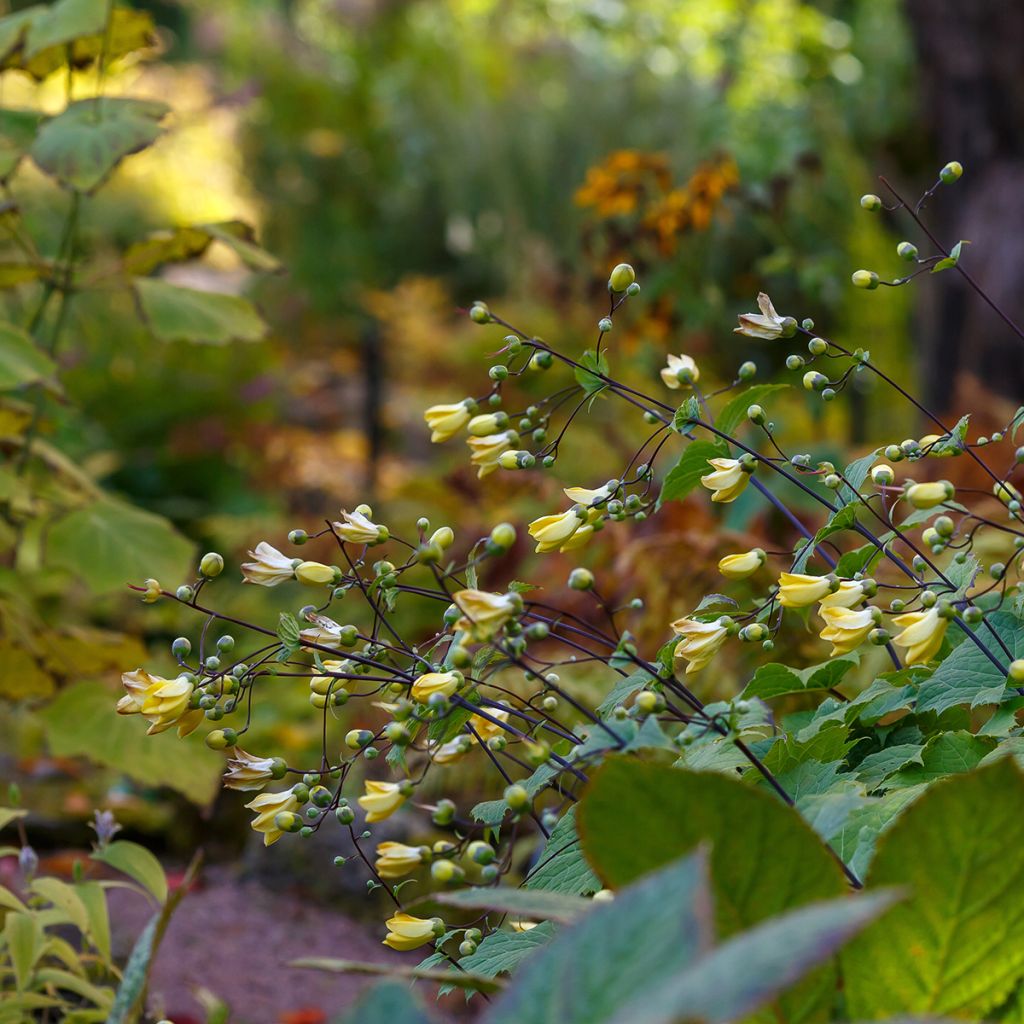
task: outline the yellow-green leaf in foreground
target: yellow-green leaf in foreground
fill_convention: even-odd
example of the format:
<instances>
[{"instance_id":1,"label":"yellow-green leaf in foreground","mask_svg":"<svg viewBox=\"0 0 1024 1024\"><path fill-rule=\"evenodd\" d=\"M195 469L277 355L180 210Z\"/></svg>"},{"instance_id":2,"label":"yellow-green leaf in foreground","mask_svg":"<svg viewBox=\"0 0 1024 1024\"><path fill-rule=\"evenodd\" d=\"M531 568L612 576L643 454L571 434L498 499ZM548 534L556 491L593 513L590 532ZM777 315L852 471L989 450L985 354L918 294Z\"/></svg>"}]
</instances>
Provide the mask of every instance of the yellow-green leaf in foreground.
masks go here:
<instances>
[{"instance_id":1,"label":"yellow-green leaf in foreground","mask_svg":"<svg viewBox=\"0 0 1024 1024\"><path fill-rule=\"evenodd\" d=\"M849 944L842 956L848 1014L851 1019L876 1020L899 1014L935 1014L979 1019L1006 999L1024 970L1024 777L1009 758L935 784L907 809L879 841L868 879L868 889L896 886L908 889L908 897Z\"/></svg>"}]
</instances>

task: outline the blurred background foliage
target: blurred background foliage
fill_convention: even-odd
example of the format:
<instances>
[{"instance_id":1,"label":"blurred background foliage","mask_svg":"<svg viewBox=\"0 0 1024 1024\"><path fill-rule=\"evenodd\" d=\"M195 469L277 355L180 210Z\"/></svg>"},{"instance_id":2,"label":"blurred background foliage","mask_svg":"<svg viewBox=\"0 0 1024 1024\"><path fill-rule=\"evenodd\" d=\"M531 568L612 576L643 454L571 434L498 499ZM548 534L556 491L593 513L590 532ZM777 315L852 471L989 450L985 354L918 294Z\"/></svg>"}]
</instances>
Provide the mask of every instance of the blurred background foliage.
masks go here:
<instances>
[{"instance_id":1,"label":"blurred background foliage","mask_svg":"<svg viewBox=\"0 0 1024 1024\"><path fill-rule=\"evenodd\" d=\"M571 352L591 345L609 267L622 258L636 265L644 292L615 333L611 358L621 377L650 384L667 351L693 354L707 380L729 381L742 360L754 358L764 379L781 368L785 353L731 335L732 319L764 288L782 310L812 316L838 337L886 351L886 366L906 378L914 374L908 291L852 292L845 284L857 265L896 272L893 226L856 206L878 168L927 177L952 154L934 154L919 108L911 27L899 0L583 0L219 0L155 0L134 5L152 16L158 44L109 68L110 91L162 99L172 107L168 130L155 146L127 160L82 211L81 245L99 271L153 230L243 219L286 272L258 273L226 245L214 245L198 259L145 270L175 285L251 297L270 328L265 339L214 344L154 339L127 292L100 287L76 298L70 339L60 354L61 399L48 404L40 433L109 495L173 523L175 542L157 552L171 590L194 572L194 553L219 549L233 570L248 547L367 500L397 532L409 532L418 515L454 525L466 546L499 519L528 520L560 498L556 479L525 474L479 485L460 447L430 449L421 416L424 406L479 393L495 335L471 326L463 312L474 298ZM5 774L20 775L55 812L81 820L96 803L113 803L139 827L156 834L177 814L173 843L191 841L161 783L202 807L215 795L221 759L198 744L189 766L109 712L121 669L170 670L169 642L188 625L174 607L142 607L108 571L53 558L52 536L42 530L1 579L4 644L25 649L0 669ZM716 559L745 535L777 540L784 527L744 500L718 525L704 507L677 506L640 531L609 530L585 557L615 579L621 597L644 596L648 612L633 625L642 643L660 643L665 623L714 584ZM781 426L814 441L816 457L914 432L913 420L865 391L824 411L798 397L779 407ZM601 402L560 453L559 476L591 487L619 469L592 470L595 445L627 462L643 431ZM68 197L24 160L7 185L45 252L56 250ZM264 706L251 747L291 755L320 741L303 691ZM61 72L36 81L14 69L2 75L4 107L61 110L68 82ZM558 588L568 566L558 555L536 560L522 540L494 572ZM241 614L267 615L267 591L254 595L224 578L218 601ZM8 317L23 323L31 308L31 284L7 290ZM54 643L24 645L26 614L42 623ZM71 75L72 96L87 95L94 84L88 68Z\"/></svg>"}]
</instances>

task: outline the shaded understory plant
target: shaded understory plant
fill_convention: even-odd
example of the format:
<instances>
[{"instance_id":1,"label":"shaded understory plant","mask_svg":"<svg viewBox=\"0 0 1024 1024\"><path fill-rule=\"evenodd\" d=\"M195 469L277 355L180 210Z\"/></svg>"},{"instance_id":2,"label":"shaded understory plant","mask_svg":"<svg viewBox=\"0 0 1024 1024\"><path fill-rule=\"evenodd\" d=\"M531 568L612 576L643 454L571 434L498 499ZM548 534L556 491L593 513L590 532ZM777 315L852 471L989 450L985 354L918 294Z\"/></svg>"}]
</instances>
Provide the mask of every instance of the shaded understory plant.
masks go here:
<instances>
[{"instance_id":1,"label":"shaded understory plant","mask_svg":"<svg viewBox=\"0 0 1024 1024\"><path fill-rule=\"evenodd\" d=\"M384 942L395 950L433 949L421 965L404 973L493 996L511 970L518 973L486 1013L488 1021L736 1020L758 1011L775 1020L817 1021L928 1013L1001 1020L1019 1015L1024 911L1020 755L1024 641L1020 579L1022 497L1013 480L1024 453L1014 442L1024 409L992 437L972 437L969 416L949 424L923 406L866 351L821 334L811 319L779 314L766 294L735 331L768 344L800 347L785 359L797 382L756 383L757 365L744 362L731 380L709 386L689 354L669 354L654 388L629 385L613 373L613 321L640 292L632 267L620 263L609 275L609 305L591 349L566 353L477 302L468 316L502 337L486 394L425 411L435 443L464 433L477 473L554 471L573 422L611 400L650 429L626 465L594 467L594 480L564 481L567 506L528 524L538 552L579 556L606 528L621 529L699 491L719 506L756 494L789 526L796 546L731 552L717 565L730 593L710 593L664 629L668 642L647 652L636 638L644 600L577 564L566 585L593 605L552 603L526 581L480 582L516 540L516 526L503 522L468 545L423 517L407 532L362 504L288 540L332 552L327 561L304 559L261 541L240 570L251 585L305 587L312 600L270 623L243 621L218 609L208 596L225 560L207 553L194 580L167 590L154 578L137 587L146 602L175 601L202 618L198 639L174 640L177 677L127 671L118 712L146 718L151 733L213 725L206 744L228 752L225 786L255 794L248 805L267 844L340 826L338 867L363 871L390 906ZM841 466L793 449L768 410L794 390L831 403L861 378L873 378L927 421L927 435L882 446ZM244 745L255 706L285 685L304 685L323 724L320 760L301 766ZM924 204L963 173L953 162L914 205L892 192L889 212L908 214L923 240L897 247L912 269L892 282L858 269L854 287L903 286L924 273L956 272L983 294L962 264L964 243L944 247L923 221ZM735 644L762 651L759 667L732 699L705 701L701 689ZM461 762L497 777L501 795L462 811L447 795L445 780ZM819 662L789 666L772 657L776 644L800 627L821 633ZM366 965L304 961L321 969L366 970ZM376 837L383 821L394 822L400 839ZM410 635L412 612L434 628ZM869 214L885 205L873 194L860 201Z\"/></svg>"}]
</instances>

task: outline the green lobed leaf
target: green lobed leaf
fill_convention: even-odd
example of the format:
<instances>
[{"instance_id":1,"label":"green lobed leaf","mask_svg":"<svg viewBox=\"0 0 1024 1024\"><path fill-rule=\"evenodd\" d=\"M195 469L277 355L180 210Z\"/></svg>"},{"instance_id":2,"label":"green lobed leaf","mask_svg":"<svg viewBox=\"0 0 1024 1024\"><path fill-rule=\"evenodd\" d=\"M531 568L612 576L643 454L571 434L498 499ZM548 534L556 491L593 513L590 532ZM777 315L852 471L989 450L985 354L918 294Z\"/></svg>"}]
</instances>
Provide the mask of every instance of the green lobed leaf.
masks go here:
<instances>
[{"instance_id":1,"label":"green lobed leaf","mask_svg":"<svg viewBox=\"0 0 1024 1024\"><path fill-rule=\"evenodd\" d=\"M96 594L123 590L128 583L150 578L176 580L184 577L193 553L193 545L176 531L168 520L105 495L59 519L48 534L46 551L48 564L69 570L81 578Z\"/></svg>"},{"instance_id":2,"label":"green lobed leaf","mask_svg":"<svg viewBox=\"0 0 1024 1024\"><path fill-rule=\"evenodd\" d=\"M867 887L904 886L909 898L867 929L841 954L849 1015L872 1021L896 1014L942 1014L980 1018L1004 1001L1024 974L1024 815L1024 779L1010 758L933 785L901 815L878 844Z\"/></svg>"},{"instance_id":3,"label":"green lobed leaf","mask_svg":"<svg viewBox=\"0 0 1024 1024\"><path fill-rule=\"evenodd\" d=\"M708 459L726 457L728 453L725 444L719 441L714 442L698 440L689 443L676 466L671 469L664 479L658 502L659 506L668 500L682 500L699 485L701 477L711 472L713 468L708 465Z\"/></svg>"},{"instance_id":4,"label":"green lobed leaf","mask_svg":"<svg viewBox=\"0 0 1024 1024\"><path fill-rule=\"evenodd\" d=\"M145 276L167 263L185 262L202 256L214 241L221 242L232 250L250 269L267 272L280 272L281 263L256 244L254 231L251 226L239 220L193 225L157 231L130 246L123 255L123 268L131 275Z\"/></svg>"},{"instance_id":5,"label":"green lobed leaf","mask_svg":"<svg viewBox=\"0 0 1024 1024\"><path fill-rule=\"evenodd\" d=\"M579 360L579 366L575 370L575 379L586 395L594 395L606 388L608 384L596 374L607 376L609 372L609 365L604 353L598 354L593 350L585 350Z\"/></svg>"},{"instance_id":6,"label":"green lobed leaf","mask_svg":"<svg viewBox=\"0 0 1024 1024\"><path fill-rule=\"evenodd\" d=\"M835 491L836 501L841 507L859 501L859 489L867 478L872 467L878 461L878 449L852 462L844 468L843 475L844 481Z\"/></svg>"},{"instance_id":7,"label":"green lobed leaf","mask_svg":"<svg viewBox=\"0 0 1024 1024\"><path fill-rule=\"evenodd\" d=\"M795 573L802 573L815 549L821 542L837 533L853 529L856 524L856 505L851 503L842 507L831 516L827 522L815 534L812 540L805 540L798 545L791 571Z\"/></svg>"},{"instance_id":8,"label":"green lobed leaf","mask_svg":"<svg viewBox=\"0 0 1024 1024\"><path fill-rule=\"evenodd\" d=\"M27 109L5 108L0 110L0 181L6 182L12 175L31 146L43 117L39 111Z\"/></svg>"},{"instance_id":9,"label":"green lobed leaf","mask_svg":"<svg viewBox=\"0 0 1024 1024\"><path fill-rule=\"evenodd\" d=\"M810 969L831 957L841 946L894 903L897 894L883 892L814 904L774 918L736 936L673 977L653 980L633 1003L614 1015L611 1024L669 1024L698 1020L706 1024L727 1024L747 1017L801 979Z\"/></svg>"},{"instance_id":10,"label":"green lobed leaf","mask_svg":"<svg viewBox=\"0 0 1024 1024\"><path fill-rule=\"evenodd\" d=\"M162 134L161 121L170 109L158 101L107 97L77 101L41 127L30 149L31 157L41 169L75 191L90 193L100 186L124 158L151 145Z\"/></svg>"},{"instance_id":11,"label":"green lobed leaf","mask_svg":"<svg viewBox=\"0 0 1024 1024\"><path fill-rule=\"evenodd\" d=\"M537 862L531 869L524 882L525 886L530 889L581 895L591 894L601 887L599 881L584 858L576 827L574 805L558 820L543 848Z\"/></svg>"},{"instance_id":12,"label":"green lobed leaf","mask_svg":"<svg viewBox=\"0 0 1024 1024\"><path fill-rule=\"evenodd\" d=\"M1014 692L1006 690L1006 678L974 643L967 641L959 644L935 670L931 677L921 685L916 705L917 712L932 711L939 713L957 705L978 706L982 704L999 703L1003 696ZM1014 658L1024 657L1024 623L1011 613L999 611L986 616L984 625L972 627L982 644L1000 660L1005 661L1006 657L990 630L994 630L1013 653Z\"/></svg>"},{"instance_id":13,"label":"green lobed leaf","mask_svg":"<svg viewBox=\"0 0 1024 1024\"><path fill-rule=\"evenodd\" d=\"M743 699L760 698L765 700L788 694L834 688L848 672L857 665L859 658L855 655L835 658L827 662L802 669L793 669L778 663L768 663L759 667L741 695Z\"/></svg>"},{"instance_id":14,"label":"green lobed leaf","mask_svg":"<svg viewBox=\"0 0 1024 1024\"><path fill-rule=\"evenodd\" d=\"M0 322L0 390L7 390L51 379L55 376L57 368L52 359L39 349L33 340L25 331L13 324Z\"/></svg>"},{"instance_id":15,"label":"green lobed leaf","mask_svg":"<svg viewBox=\"0 0 1024 1024\"><path fill-rule=\"evenodd\" d=\"M799 814L771 795L729 776L715 773L687 771L612 757L593 776L576 812L584 853L600 878L613 887L622 885L694 849L708 842L717 934L723 939L789 909L843 894L847 888L841 870L827 848ZM834 967L823 967L782 998L776 1013L789 1022L827 1020L836 979Z\"/></svg>"},{"instance_id":16,"label":"green lobed leaf","mask_svg":"<svg viewBox=\"0 0 1024 1024\"><path fill-rule=\"evenodd\" d=\"M790 389L790 385L783 383L767 383L754 385L734 397L724 405L715 420L715 426L724 433L732 435L738 426L747 420L747 410L751 405L760 404L773 394Z\"/></svg>"},{"instance_id":17,"label":"green lobed leaf","mask_svg":"<svg viewBox=\"0 0 1024 1024\"><path fill-rule=\"evenodd\" d=\"M145 724L135 716L118 716L113 712L116 696L106 684L93 680L82 680L65 687L39 713L51 754L61 757L84 756L97 763L109 766L146 785L165 785L179 792L198 805L207 805L216 794L223 765L222 756L191 738L182 742L172 731L152 736L146 736Z\"/></svg>"},{"instance_id":18,"label":"green lobed leaf","mask_svg":"<svg viewBox=\"0 0 1024 1024\"><path fill-rule=\"evenodd\" d=\"M976 767L998 744L994 737L977 736L963 730L952 730L938 733L929 739L922 750L919 763L907 765L889 780L891 786L914 786L935 781L946 776L967 772Z\"/></svg>"},{"instance_id":19,"label":"green lobed leaf","mask_svg":"<svg viewBox=\"0 0 1024 1024\"><path fill-rule=\"evenodd\" d=\"M156 338L164 343L181 341L221 345L234 341L258 341L266 335L267 326L252 303L240 296L199 290L175 285L158 279L141 277L135 279L134 286L142 315Z\"/></svg>"},{"instance_id":20,"label":"green lobed leaf","mask_svg":"<svg viewBox=\"0 0 1024 1024\"><path fill-rule=\"evenodd\" d=\"M594 906L577 924L561 931L541 955L532 958L518 970L515 981L493 1004L484 1021L490 1024L598 1024L611 1018L655 978L678 972L709 947L713 938L710 907L706 898L707 867L705 855L699 851L618 892L614 901Z\"/></svg>"}]
</instances>

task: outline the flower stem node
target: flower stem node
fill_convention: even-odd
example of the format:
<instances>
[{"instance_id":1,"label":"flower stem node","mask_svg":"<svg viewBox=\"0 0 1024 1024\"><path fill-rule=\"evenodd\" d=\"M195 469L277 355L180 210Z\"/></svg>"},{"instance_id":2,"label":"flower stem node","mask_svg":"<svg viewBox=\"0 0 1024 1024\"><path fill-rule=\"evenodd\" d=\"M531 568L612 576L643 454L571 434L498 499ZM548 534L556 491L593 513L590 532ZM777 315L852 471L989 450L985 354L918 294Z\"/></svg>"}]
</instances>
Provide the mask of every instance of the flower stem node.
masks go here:
<instances>
[{"instance_id":1,"label":"flower stem node","mask_svg":"<svg viewBox=\"0 0 1024 1024\"><path fill-rule=\"evenodd\" d=\"M956 161L949 161L941 170L939 176L943 184L949 185L954 183L962 177L963 172L963 168L960 162Z\"/></svg>"},{"instance_id":2,"label":"flower stem node","mask_svg":"<svg viewBox=\"0 0 1024 1024\"><path fill-rule=\"evenodd\" d=\"M636 275L633 267L627 263L620 263L613 268L609 277L608 284L609 290L614 293L620 293L626 291L635 281Z\"/></svg>"},{"instance_id":3,"label":"flower stem node","mask_svg":"<svg viewBox=\"0 0 1024 1024\"><path fill-rule=\"evenodd\" d=\"M852 284L856 287L869 290L873 290L877 288L880 282L878 274L870 270L859 269L851 275Z\"/></svg>"},{"instance_id":4,"label":"flower stem node","mask_svg":"<svg viewBox=\"0 0 1024 1024\"><path fill-rule=\"evenodd\" d=\"M210 579L217 577L223 572L224 566L224 559L219 553L213 552L209 552L202 557L199 567L200 574L204 577Z\"/></svg>"}]
</instances>

